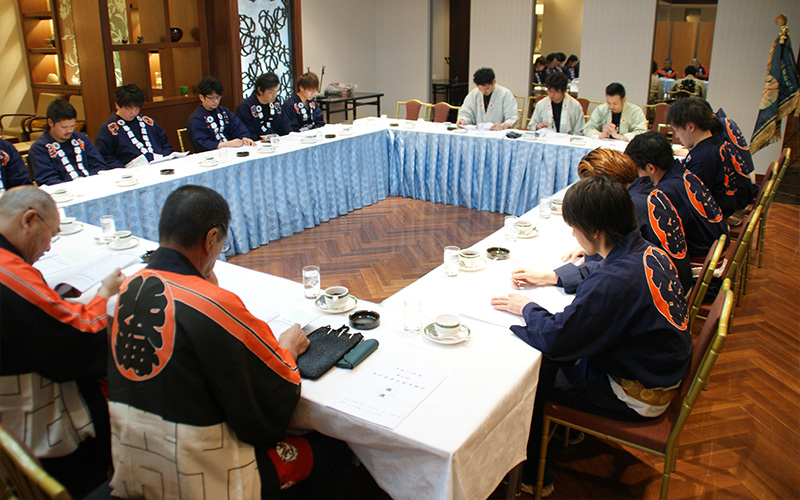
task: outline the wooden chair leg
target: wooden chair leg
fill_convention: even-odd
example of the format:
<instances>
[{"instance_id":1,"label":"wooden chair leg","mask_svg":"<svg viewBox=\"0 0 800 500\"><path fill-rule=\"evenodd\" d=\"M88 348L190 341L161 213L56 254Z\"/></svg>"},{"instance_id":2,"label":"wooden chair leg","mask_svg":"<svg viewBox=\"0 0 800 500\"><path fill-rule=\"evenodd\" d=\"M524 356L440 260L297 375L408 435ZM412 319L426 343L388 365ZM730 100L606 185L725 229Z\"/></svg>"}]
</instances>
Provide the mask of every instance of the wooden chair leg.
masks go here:
<instances>
[{"instance_id":1,"label":"wooden chair leg","mask_svg":"<svg viewBox=\"0 0 800 500\"><path fill-rule=\"evenodd\" d=\"M537 478L535 494L535 500L541 500L542 496L543 483L546 463L546 456L550 435L549 431L550 427L550 419L545 415L543 424L540 448L540 454L537 474Z\"/></svg>"},{"instance_id":2,"label":"wooden chair leg","mask_svg":"<svg viewBox=\"0 0 800 500\"><path fill-rule=\"evenodd\" d=\"M759 227L759 231L757 240L758 242L758 268L762 267L765 239L767 220L767 213L763 213L761 221Z\"/></svg>"}]
</instances>

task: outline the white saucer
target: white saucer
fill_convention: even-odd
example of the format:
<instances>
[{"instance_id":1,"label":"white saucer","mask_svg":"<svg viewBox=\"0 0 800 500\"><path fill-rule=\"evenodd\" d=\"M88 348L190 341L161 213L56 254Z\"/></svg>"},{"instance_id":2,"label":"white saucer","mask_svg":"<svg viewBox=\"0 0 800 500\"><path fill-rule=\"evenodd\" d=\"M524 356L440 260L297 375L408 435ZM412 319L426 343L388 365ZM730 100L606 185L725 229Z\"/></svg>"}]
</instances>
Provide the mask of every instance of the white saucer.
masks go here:
<instances>
[{"instance_id":1,"label":"white saucer","mask_svg":"<svg viewBox=\"0 0 800 500\"><path fill-rule=\"evenodd\" d=\"M74 222L68 225L68 227L64 228L60 227L59 232L60 235L69 235L74 234L81 231L84 227L82 223L78 222Z\"/></svg>"},{"instance_id":2,"label":"white saucer","mask_svg":"<svg viewBox=\"0 0 800 500\"><path fill-rule=\"evenodd\" d=\"M482 270L487 266L487 261L483 258L479 258L480 263L474 267L465 267L461 261L459 261L459 267L460 271L470 272L474 272Z\"/></svg>"},{"instance_id":3,"label":"white saucer","mask_svg":"<svg viewBox=\"0 0 800 500\"><path fill-rule=\"evenodd\" d=\"M215 160L209 161L203 160L198 163L199 166L204 167L212 167L216 166L220 163L219 162Z\"/></svg>"},{"instance_id":4,"label":"white saucer","mask_svg":"<svg viewBox=\"0 0 800 500\"><path fill-rule=\"evenodd\" d=\"M121 179L116 181L116 184L121 187L127 187L132 186L138 184L138 179L123 180Z\"/></svg>"},{"instance_id":5,"label":"white saucer","mask_svg":"<svg viewBox=\"0 0 800 500\"><path fill-rule=\"evenodd\" d=\"M527 235L523 235L519 233L517 233L517 237L521 239L531 239L538 236L539 232L537 228L535 228Z\"/></svg>"},{"instance_id":6,"label":"white saucer","mask_svg":"<svg viewBox=\"0 0 800 500\"><path fill-rule=\"evenodd\" d=\"M432 323L423 328L423 336L429 340L435 343L448 345L461 343L464 342L468 342L471 338L471 331L466 325L462 323L458 336L450 337L439 337L436 331L434 323Z\"/></svg>"},{"instance_id":7,"label":"white saucer","mask_svg":"<svg viewBox=\"0 0 800 500\"><path fill-rule=\"evenodd\" d=\"M352 295L348 295L347 301L346 301L344 306L336 309L330 308L326 305L324 295L322 295L316 299L314 303L317 309L325 313L334 314L344 313L349 311L355 308L358 302L357 298Z\"/></svg>"},{"instance_id":8,"label":"white saucer","mask_svg":"<svg viewBox=\"0 0 800 500\"><path fill-rule=\"evenodd\" d=\"M133 248L138 245L139 239L135 237L130 237L123 245L115 244L115 240L113 240L107 244L108 248L114 250L123 250Z\"/></svg>"},{"instance_id":9,"label":"white saucer","mask_svg":"<svg viewBox=\"0 0 800 500\"><path fill-rule=\"evenodd\" d=\"M71 201L73 199L73 195L69 193L64 193L66 194L56 195L52 195L53 200L57 203L63 203Z\"/></svg>"},{"instance_id":10,"label":"white saucer","mask_svg":"<svg viewBox=\"0 0 800 500\"><path fill-rule=\"evenodd\" d=\"M301 140L301 143L306 144L315 144L317 143L317 139L315 138L306 137Z\"/></svg>"},{"instance_id":11,"label":"white saucer","mask_svg":"<svg viewBox=\"0 0 800 500\"><path fill-rule=\"evenodd\" d=\"M270 154L275 152L276 150L276 148L270 147L262 147L258 149L257 152L263 154Z\"/></svg>"},{"instance_id":12,"label":"white saucer","mask_svg":"<svg viewBox=\"0 0 800 500\"><path fill-rule=\"evenodd\" d=\"M458 128L453 131L455 133L466 133L469 131L466 129L462 128Z\"/></svg>"},{"instance_id":13,"label":"white saucer","mask_svg":"<svg viewBox=\"0 0 800 500\"><path fill-rule=\"evenodd\" d=\"M348 130L341 130L339 133L340 136L350 136L352 135L352 131Z\"/></svg>"}]
</instances>

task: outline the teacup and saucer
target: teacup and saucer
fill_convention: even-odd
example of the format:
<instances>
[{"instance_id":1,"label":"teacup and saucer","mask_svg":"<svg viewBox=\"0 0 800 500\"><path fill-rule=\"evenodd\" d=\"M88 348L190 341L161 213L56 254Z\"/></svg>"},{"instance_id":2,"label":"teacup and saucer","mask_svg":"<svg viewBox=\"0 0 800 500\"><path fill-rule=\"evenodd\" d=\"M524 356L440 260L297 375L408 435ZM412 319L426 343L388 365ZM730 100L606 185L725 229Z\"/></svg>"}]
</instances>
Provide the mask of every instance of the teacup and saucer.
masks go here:
<instances>
[{"instance_id":1,"label":"teacup and saucer","mask_svg":"<svg viewBox=\"0 0 800 500\"><path fill-rule=\"evenodd\" d=\"M116 182L117 185L123 187L132 186L138 183L138 179L131 174L122 174Z\"/></svg>"},{"instance_id":2,"label":"teacup and saucer","mask_svg":"<svg viewBox=\"0 0 800 500\"><path fill-rule=\"evenodd\" d=\"M74 197L65 189L61 188L53 191L51 196L56 203L61 203L70 201Z\"/></svg>"},{"instance_id":3,"label":"teacup and saucer","mask_svg":"<svg viewBox=\"0 0 800 500\"><path fill-rule=\"evenodd\" d=\"M131 231L123 230L121 231L116 231L112 239L108 244L108 248L115 250L123 250L135 247L139 242L139 238L133 237Z\"/></svg>"},{"instance_id":4,"label":"teacup and saucer","mask_svg":"<svg viewBox=\"0 0 800 500\"><path fill-rule=\"evenodd\" d=\"M476 271L484 269L488 262L481 256L480 252L470 249L460 250L459 257L459 268L464 271Z\"/></svg>"},{"instance_id":5,"label":"teacup and saucer","mask_svg":"<svg viewBox=\"0 0 800 500\"><path fill-rule=\"evenodd\" d=\"M435 343L446 344L454 344L469 341L471 333L469 328L461 322L461 318L455 314L441 314L436 317L434 322L425 327L424 332L424 336Z\"/></svg>"},{"instance_id":6,"label":"teacup and saucer","mask_svg":"<svg viewBox=\"0 0 800 500\"><path fill-rule=\"evenodd\" d=\"M315 305L320 311L334 314L347 312L355 308L357 304L357 300L354 296L350 295L347 287L341 286L333 286L325 289L323 294L315 300Z\"/></svg>"},{"instance_id":7,"label":"teacup and saucer","mask_svg":"<svg viewBox=\"0 0 800 500\"><path fill-rule=\"evenodd\" d=\"M213 156L207 156L197 164L199 164L199 166L206 167L212 167L218 165L218 160Z\"/></svg>"},{"instance_id":8,"label":"teacup and saucer","mask_svg":"<svg viewBox=\"0 0 800 500\"><path fill-rule=\"evenodd\" d=\"M68 235L76 233L83 229L83 223L77 222L75 217L65 217L60 220L59 229L59 235Z\"/></svg>"},{"instance_id":9,"label":"teacup and saucer","mask_svg":"<svg viewBox=\"0 0 800 500\"><path fill-rule=\"evenodd\" d=\"M524 239L528 238L532 238L538 235L538 229L533 225L531 221L523 219L519 219L516 223L516 228L518 237Z\"/></svg>"}]
</instances>

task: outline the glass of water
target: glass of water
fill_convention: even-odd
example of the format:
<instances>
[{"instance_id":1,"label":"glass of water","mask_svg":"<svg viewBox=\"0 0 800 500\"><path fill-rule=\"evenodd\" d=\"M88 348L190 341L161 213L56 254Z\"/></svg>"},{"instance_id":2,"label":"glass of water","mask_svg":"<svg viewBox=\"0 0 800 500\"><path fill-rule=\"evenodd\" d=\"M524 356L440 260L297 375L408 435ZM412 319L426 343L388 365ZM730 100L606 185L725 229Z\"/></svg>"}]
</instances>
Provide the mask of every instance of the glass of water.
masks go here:
<instances>
[{"instance_id":1,"label":"glass of water","mask_svg":"<svg viewBox=\"0 0 800 500\"><path fill-rule=\"evenodd\" d=\"M99 220L102 233L102 238L107 241L111 241L114 237L116 230L114 217L111 215L104 215L99 218Z\"/></svg>"},{"instance_id":2,"label":"glass of water","mask_svg":"<svg viewBox=\"0 0 800 500\"><path fill-rule=\"evenodd\" d=\"M320 293L320 267L313 265L302 267L302 278L304 289L304 294L305 298L317 298Z\"/></svg>"},{"instance_id":3,"label":"glass of water","mask_svg":"<svg viewBox=\"0 0 800 500\"><path fill-rule=\"evenodd\" d=\"M540 198L539 210L539 214L541 219L548 219L551 217L551 213L552 197L550 196L544 196Z\"/></svg>"},{"instance_id":4,"label":"glass of water","mask_svg":"<svg viewBox=\"0 0 800 500\"><path fill-rule=\"evenodd\" d=\"M404 307L403 311L404 331L408 333L418 333L421 325L422 302L419 297L410 295L404 298Z\"/></svg>"},{"instance_id":5,"label":"glass of water","mask_svg":"<svg viewBox=\"0 0 800 500\"><path fill-rule=\"evenodd\" d=\"M511 215L509 215L504 218L504 238L507 243L512 243L516 241L518 232L516 224L518 220L518 217Z\"/></svg>"},{"instance_id":6,"label":"glass of water","mask_svg":"<svg viewBox=\"0 0 800 500\"><path fill-rule=\"evenodd\" d=\"M456 246L444 246L443 264L445 275L449 277L457 276L459 271L459 258L460 248Z\"/></svg>"}]
</instances>

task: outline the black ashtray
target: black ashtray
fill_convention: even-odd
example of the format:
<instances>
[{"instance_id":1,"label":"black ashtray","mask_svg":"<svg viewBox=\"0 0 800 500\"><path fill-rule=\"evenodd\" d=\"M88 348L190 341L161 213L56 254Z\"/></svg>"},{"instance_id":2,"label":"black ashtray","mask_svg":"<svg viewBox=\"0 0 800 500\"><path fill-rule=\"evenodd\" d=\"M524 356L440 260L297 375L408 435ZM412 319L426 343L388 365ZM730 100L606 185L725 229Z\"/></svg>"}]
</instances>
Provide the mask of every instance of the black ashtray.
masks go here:
<instances>
[{"instance_id":1,"label":"black ashtray","mask_svg":"<svg viewBox=\"0 0 800 500\"><path fill-rule=\"evenodd\" d=\"M448 126L446 129L446 130L451 131L455 130L459 127L453 126Z\"/></svg>"},{"instance_id":2,"label":"black ashtray","mask_svg":"<svg viewBox=\"0 0 800 500\"><path fill-rule=\"evenodd\" d=\"M240 151L236 153L237 158L238 157L246 157L250 155L251 154L247 151Z\"/></svg>"},{"instance_id":3,"label":"black ashtray","mask_svg":"<svg viewBox=\"0 0 800 500\"><path fill-rule=\"evenodd\" d=\"M165 168L160 170L161 175L169 175L174 174L174 169L169 168Z\"/></svg>"},{"instance_id":4,"label":"black ashtray","mask_svg":"<svg viewBox=\"0 0 800 500\"><path fill-rule=\"evenodd\" d=\"M510 250L506 248L500 247L491 247L487 249L487 258L494 260L505 260L509 259L510 255Z\"/></svg>"},{"instance_id":5,"label":"black ashtray","mask_svg":"<svg viewBox=\"0 0 800 500\"><path fill-rule=\"evenodd\" d=\"M370 330L380 326L380 316L377 312L364 310L359 310L349 315L349 323L352 328L359 330Z\"/></svg>"},{"instance_id":6,"label":"black ashtray","mask_svg":"<svg viewBox=\"0 0 800 500\"><path fill-rule=\"evenodd\" d=\"M328 134L326 134L325 137L327 139L331 139L336 137L336 135L332 133Z\"/></svg>"},{"instance_id":7,"label":"black ashtray","mask_svg":"<svg viewBox=\"0 0 800 500\"><path fill-rule=\"evenodd\" d=\"M399 123L396 123L394 122L389 124L390 127L398 127L399 125Z\"/></svg>"}]
</instances>

